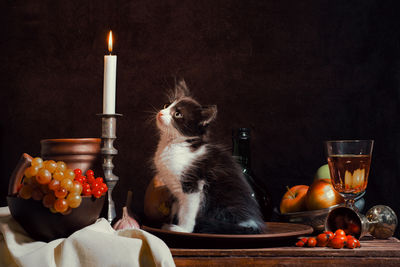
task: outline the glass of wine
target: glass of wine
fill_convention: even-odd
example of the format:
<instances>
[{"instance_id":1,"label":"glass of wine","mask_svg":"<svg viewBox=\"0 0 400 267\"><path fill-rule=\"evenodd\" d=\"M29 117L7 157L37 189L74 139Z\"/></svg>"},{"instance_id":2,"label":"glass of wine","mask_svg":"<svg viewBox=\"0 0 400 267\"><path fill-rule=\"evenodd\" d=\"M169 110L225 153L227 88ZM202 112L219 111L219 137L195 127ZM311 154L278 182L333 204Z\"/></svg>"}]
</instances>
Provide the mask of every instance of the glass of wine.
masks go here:
<instances>
[{"instance_id":1,"label":"glass of wine","mask_svg":"<svg viewBox=\"0 0 400 267\"><path fill-rule=\"evenodd\" d=\"M355 198L363 194L367 186L369 172L370 170L371 158L374 141L372 140L339 140L335 141L325 141L328 162L332 184L336 191L342 195L346 202L346 206L354 209L354 204Z\"/></svg>"}]
</instances>

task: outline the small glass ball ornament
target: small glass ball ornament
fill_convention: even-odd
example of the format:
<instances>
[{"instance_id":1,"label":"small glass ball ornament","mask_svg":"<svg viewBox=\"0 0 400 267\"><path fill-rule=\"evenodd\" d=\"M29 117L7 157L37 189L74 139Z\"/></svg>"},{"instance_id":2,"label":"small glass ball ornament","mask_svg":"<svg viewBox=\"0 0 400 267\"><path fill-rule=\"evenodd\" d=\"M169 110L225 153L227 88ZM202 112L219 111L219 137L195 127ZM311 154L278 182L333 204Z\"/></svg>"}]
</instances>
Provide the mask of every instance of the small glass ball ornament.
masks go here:
<instances>
[{"instance_id":1,"label":"small glass ball ornament","mask_svg":"<svg viewBox=\"0 0 400 267\"><path fill-rule=\"evenodd\" d=\"M383 205L377 205L370 208L366 214L367 219L370 223L370 228L369 230L370 234L377 238L381 239L385 239L390 237L394 234L398 221L397 217L394 211L390 207Z\"/></svg>"}]
</instances>

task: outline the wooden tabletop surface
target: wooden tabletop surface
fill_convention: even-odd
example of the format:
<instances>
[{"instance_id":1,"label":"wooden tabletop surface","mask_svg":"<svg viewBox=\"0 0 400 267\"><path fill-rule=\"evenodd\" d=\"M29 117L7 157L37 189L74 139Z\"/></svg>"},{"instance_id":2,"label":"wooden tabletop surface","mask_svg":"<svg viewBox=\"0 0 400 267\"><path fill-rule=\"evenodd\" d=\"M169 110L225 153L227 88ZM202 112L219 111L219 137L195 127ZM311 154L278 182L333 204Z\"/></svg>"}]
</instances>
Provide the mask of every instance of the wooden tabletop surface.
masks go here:
<instances>
[{"instance_id":1,"label":"wooden tabletop surface","mask_svg":"<svg viewBox=\"0 0 400 267\"><path fill-rule=\"evenodd\" d=\"M307 248L303 248L292 246L267 248L245 249L190 249L172 248L171 251L177 266L227 266L231 267L236 266L324 266L340 266L352 264L356 266L400 266L400 241L393 237L386 240L371 239L371 237L361 240L361 248L353 249L335 249L323 247Z\"/></svg>"}]
</instances>

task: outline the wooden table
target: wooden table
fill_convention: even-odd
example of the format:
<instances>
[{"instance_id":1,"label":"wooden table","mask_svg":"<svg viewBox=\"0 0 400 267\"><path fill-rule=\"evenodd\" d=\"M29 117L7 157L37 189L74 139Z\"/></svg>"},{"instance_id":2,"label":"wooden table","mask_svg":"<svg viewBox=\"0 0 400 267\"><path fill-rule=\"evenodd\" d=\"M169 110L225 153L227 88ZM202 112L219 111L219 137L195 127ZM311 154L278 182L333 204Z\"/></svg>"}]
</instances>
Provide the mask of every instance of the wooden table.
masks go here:
<instances>
[{"instance_id":1,"label":"wooden table","mask_svg":"<svg viewBox=\"0 0 400 267\"><path fill-rule=\"evenodd\" d=\"M332 266L350 267L355 266L400 266L400 241L394 237L387 240L375 240L371 238L361 240L362 247L357 249L344 249L321 248L317 247L313 248L299 248L294 246L288 247L265 248L255 249L171 249L171 251L177 266L189 266L193 267L206 266L227 266L231 267L238 266Z\"/></svg>"}]
</instances>

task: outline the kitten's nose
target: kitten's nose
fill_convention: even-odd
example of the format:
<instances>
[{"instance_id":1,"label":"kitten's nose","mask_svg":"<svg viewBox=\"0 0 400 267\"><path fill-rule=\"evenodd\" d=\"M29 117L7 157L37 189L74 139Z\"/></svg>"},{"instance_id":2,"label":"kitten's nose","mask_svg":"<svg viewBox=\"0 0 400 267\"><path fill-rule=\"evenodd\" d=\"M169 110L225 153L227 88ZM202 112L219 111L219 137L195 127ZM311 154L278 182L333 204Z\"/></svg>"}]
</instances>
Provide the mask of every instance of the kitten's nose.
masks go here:
<instances>
[{"instance_id":1,"label":"kitten's nose","mask_svg":"<svg viewBox=\"0 0 400 267\"><path fill-rule=\"evenodd\" d=\"M159 112L157 116L160 117L164 116L163 115L162 112Z\"/></svg>"}]
</instances>

